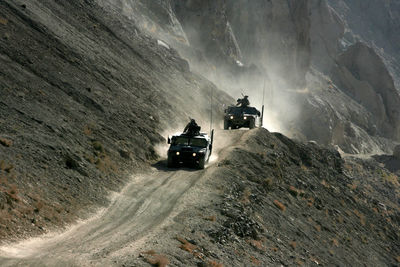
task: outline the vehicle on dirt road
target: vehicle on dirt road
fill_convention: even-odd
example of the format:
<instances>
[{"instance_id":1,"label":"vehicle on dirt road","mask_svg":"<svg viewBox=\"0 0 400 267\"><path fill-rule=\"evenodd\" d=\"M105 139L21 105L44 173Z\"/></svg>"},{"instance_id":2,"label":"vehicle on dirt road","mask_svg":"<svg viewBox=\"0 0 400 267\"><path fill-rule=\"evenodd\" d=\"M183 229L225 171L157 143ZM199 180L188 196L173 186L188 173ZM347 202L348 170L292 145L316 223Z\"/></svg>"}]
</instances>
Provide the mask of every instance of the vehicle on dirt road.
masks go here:
<instances>
[{"instance_id":1,"label":"vehicle on dirt road","mask_svg":"<svg viewBox=\"0 0 400 267\"><path fill-rule=\"evenodd\" d=\"M226 130L230 129L247 128L252 129L261 125L262 123L262 117L260 111L253 107L248 107L250 106L244 107L230 106L225 110L224 121L224 129Z\"/></svg>"},{"instance_id":2,"label":"vehicle on dirt road","mask_svg":"<svg viewBox=\"0 0 400 267\"><path fill-rule=\"evenodd\" d=\"M198 168L199 169L204 169L206 163L208 162L212 152L214 130L211 131L211 136L209 136L205 133L200 133L195 135L191 135L186 133L182 133L174 135L170 138L168 136L168 143L170 145L168 153L167 167L178 167L182 165L185 165Z\"/></svg>"}]
</instances>

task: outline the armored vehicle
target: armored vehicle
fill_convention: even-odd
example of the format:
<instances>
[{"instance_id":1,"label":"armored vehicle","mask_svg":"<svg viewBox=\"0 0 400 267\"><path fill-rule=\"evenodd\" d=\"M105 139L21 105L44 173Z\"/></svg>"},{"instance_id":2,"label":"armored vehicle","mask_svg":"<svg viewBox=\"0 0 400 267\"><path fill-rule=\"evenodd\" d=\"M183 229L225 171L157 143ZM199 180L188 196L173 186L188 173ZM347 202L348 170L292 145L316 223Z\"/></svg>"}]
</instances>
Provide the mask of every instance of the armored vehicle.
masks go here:
<instances>
[{"instance_id":1,"label":"armored vehicle","mask_svg":"<svg viewBox=\"0 0 400 267\"><path fill-rule=\"evenodd\" d=\"M224 129L226 130L230 128L233 129L243 128L248 128L252 129L262 124L262 120L260 111L253 107L248 107L250 106L244 107L230 106L225 110L224 121Z\"/></svg>"},{"instance_id":2,"label":"armored vehicle","mask_svg":"<svg viewBox=\"0 0 400 267\"><path fill-rule=\"evenodd\" d=\"M177 167L181 165L187 165L196 167L200 169L204 169L205 165L209 160L212 151L213 139L214 130L211 131L211 136L209 136L205 133L201 133L194 135L183 133L174 135L170 138L168 136L168 144L170 144L170 147L168 151L168 159L167 163L168 167Z\"/></svg>"}]
</instances>

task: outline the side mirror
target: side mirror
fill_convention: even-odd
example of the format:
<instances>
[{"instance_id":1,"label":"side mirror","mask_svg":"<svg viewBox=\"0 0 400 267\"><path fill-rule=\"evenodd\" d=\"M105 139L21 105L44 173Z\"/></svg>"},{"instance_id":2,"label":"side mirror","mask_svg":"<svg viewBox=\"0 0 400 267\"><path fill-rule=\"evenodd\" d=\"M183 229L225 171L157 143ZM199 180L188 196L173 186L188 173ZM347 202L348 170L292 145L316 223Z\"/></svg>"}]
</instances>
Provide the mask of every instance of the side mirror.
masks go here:
<instances>
[{"instance_id":1,"label":"side mirror","mask_svg":"<svg viewBox=\"0 0 400 267\"><path fill-rule=\"evenodd\" d=\"M224 113L227 113L227 109L226 110L225 108Z\"/></svg>"},{"instance_id":2,"label":"side mirror","mask_svg":"<svg viewBox=\"0 0 400 267\"><path fill-rule=\"evenodd\" d=\"M211 152L212 148L212 144L209 145L209 149Z\"/></svg>"},{"instance_id":3,"label":"side mirror","mask_svg":"<svg viewBox=\"0 0 400 267\"><path fill-rule=\"evenodd\" d=\"M168 137L167 142L169 145L171 142L171 141L170 137Z\"/></svg>"}]
</instances>

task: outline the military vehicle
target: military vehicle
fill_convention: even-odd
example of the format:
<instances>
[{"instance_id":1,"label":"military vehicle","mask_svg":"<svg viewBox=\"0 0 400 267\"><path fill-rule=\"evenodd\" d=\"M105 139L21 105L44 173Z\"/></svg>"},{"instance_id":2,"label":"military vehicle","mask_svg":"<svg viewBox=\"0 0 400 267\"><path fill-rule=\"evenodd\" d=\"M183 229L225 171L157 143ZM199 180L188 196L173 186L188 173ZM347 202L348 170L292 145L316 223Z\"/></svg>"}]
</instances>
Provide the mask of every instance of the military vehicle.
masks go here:
<instances>
[{"instance_id":1,"label":"military vehicle","mask_svg":"<svg viewBox=\"0 0 400 267\"><path fill-rule=\"evenodd\" d=\"M211 131L211 136L209 136L205 133L200 133L196 135L191 135L184 133L177 134L172 136L173 137L168 137L168 143L170 145L168 153L167 167L178 167L182 165L194 166L200 169L204 169L206 163L208 162L212 152L214 130Z\"/></svg>"},{"instance_id":2,"label":"military vehicle","mask_svg":"<svg viewBox=\"0 0 400 267\"><path fill-rule=\"evenodd\" d=\"M246 107L230 106L225 110L224 121L224 129L226 130L230 129L247 128L252 129L258 126L262 125L262 119L260 111L253 107L248 106Z\"/></svg>"}]
</instances>

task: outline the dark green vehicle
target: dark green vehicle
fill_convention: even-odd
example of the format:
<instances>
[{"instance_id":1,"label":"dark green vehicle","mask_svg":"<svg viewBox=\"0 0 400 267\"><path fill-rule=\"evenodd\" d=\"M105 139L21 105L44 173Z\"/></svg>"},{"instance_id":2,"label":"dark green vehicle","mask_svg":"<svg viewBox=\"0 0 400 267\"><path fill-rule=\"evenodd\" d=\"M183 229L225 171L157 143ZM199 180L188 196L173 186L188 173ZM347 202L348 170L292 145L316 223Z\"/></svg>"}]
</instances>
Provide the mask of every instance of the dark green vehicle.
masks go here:
<instances>
[{"instance_id":1,"label":"dark green vehicle","mask_svg":"<svg viewBox=\"0 0 400 267\"><path fill-rule=\"evenodd\" d=\"M211 131L211 137L205 133L201 133L197 135L189 135L184 133L175 135L168 139L168 144L170 144L170 147L168 151L168 158L167 163L168 167L178 167L182 165L188 165L186 166L196 167L200 169L204 169L206 163L208 162L212 152L213 138L214 130Z\"/></svg>"},{"instance_id":2,"label":"dark green vehicle","mask_svg":"<svg viewBox=\"0 0 400 267\"><path fill-rule=\"evenodd\" d=\"M224 121L224 129L226 130L231 129L246 128L252 129L261 125L262 123L262 119L260 111L253 107L248 107L250 106L244 107L230 106L225 110Z\"/></svg>"}]
</instances>

